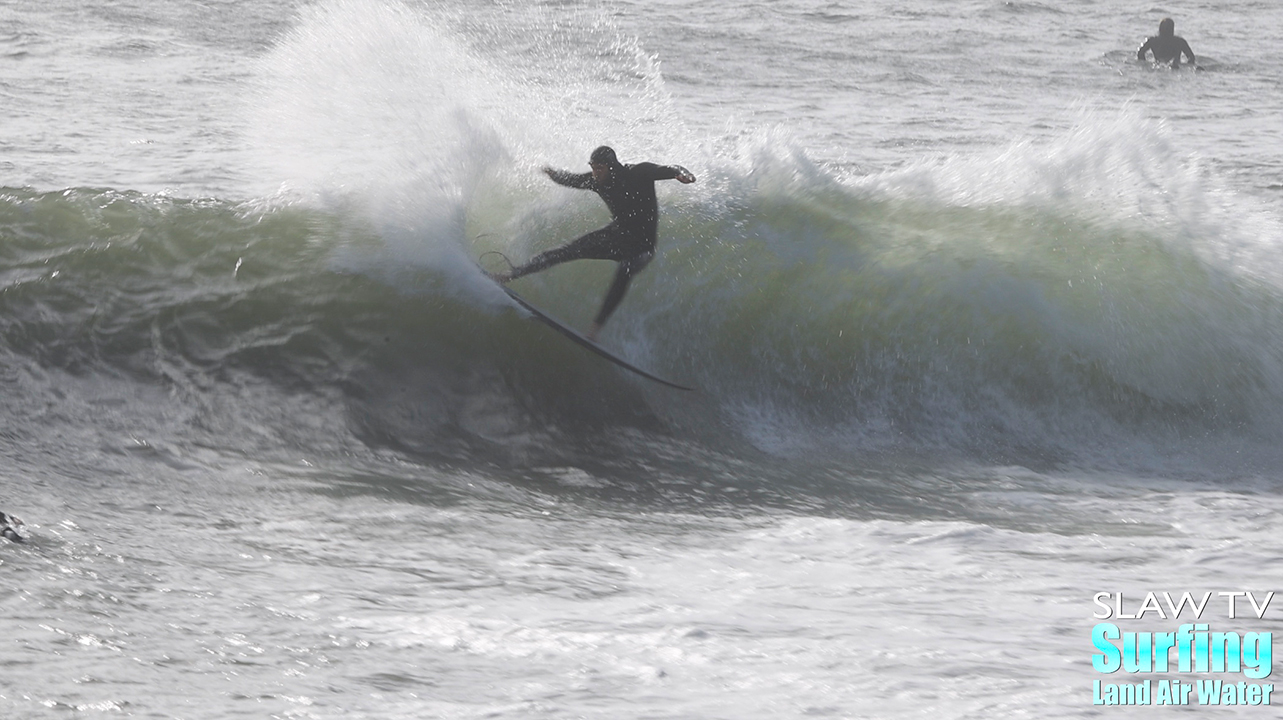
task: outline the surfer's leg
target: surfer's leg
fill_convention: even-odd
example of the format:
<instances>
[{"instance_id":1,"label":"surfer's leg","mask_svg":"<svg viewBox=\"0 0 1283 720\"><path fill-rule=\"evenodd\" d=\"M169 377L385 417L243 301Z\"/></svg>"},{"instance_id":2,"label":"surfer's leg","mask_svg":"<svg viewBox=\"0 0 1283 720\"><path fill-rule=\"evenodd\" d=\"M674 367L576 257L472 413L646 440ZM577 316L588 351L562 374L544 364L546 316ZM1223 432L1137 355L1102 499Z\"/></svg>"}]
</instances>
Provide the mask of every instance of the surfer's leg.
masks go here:
<instances>
[{"instance_id":1,"label":"surfer's leg","mask_svg":"<svg viewBox=\"0 0 1283 720\"><path fill-rule=\"evenodd\" d=\"M594 259L613 260L621 258L617 240L620 234L613 224L587 234L563 246L538 254L526 263L513 269L503 281L512 280L523 276L541 271L553 266L570 261L584 259Z\"/></svg>"},{"instance_id":2,"label":"surfer's leg","mask_svg":"<svg viewBox=\"0 0 1283 720\"><path fill-rule=\"evenodd\" d=\"M606 295L602 305L587 335L591 339L595 340L598 333L609 317L619 305L625 294L633 276L642 270L653 259L653 252L646 252L620 261L613 281Z\"/></svg>"}]
</instances>

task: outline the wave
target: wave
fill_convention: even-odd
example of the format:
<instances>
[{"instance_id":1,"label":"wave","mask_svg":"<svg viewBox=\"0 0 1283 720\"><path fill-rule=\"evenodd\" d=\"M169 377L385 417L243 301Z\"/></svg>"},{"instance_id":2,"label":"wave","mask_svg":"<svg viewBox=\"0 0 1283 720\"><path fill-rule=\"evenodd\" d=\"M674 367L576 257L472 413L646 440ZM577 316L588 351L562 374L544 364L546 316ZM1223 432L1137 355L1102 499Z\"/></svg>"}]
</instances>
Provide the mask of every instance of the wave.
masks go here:
<instances>
[{"instance_id":1,"label":"wave","mask_svg":"<svg viewBox=\"0 0 1283 720\"><path fill-rule=\"evenodd\" d=\"M11 369L25 365L78 377L104 376L176 390L198 405L221 393L243 400L247 388L328 399L345 432L364 443L445 455L473 455L488 448L588 443L605 428L646 428L718 444L741 442L784 455L822 446L862 452L906 447L1078 459L1096 452L1133 453L1139 441L1166 450L1203 437L1267 444L1279 428L1283 381L1283 302L1269 240L1246 236L1260 229L1217 203L1243 200L1217 196L1187 177L1121 196L1087 181L1084 162L1136 147L1135 135L1109 140L1098 132L1075 136L1056 149L1018 147L992 159L954 159L875 177L839 178L768 136L707 171L699 191L665 187L660 255L634 287L605 334L606 343L640 364L701 389L689 397L626 375L520 315L476 270L471 258L496 247L518 257L553 245L605 219L590 197L496 176L444 213L453 220L398 227L371 218L367 204L323 209L302 201L267 204L177 199L98 189L46 193L9 189L0 198L0 224L6 236L0 273L0 342ZM574 323L586 324L608 282L610 265L584 261L518 281L524 296ZM1099 171L1133 188L1126 171ZM1066 189L1079 183L1098 189L1086 194ZM1172 201L1179 184L1191 195Z\"/></svg>"},{"instance_id":2,"label":"wave","mask_svg":"<svg viewBox=\"0 0 1283 720\"><path fill-rule=\"evenodd\" d=\"M781 130L700 138L673 120L657 63L597 17L542 33L565 43L484 43L504 29L469 34L469 25L503 18L431 18L408 6L335 1L314 7L264 60L252 144L283 192L264 200L182 199L101 188L0 190L0 341L8 420L39 423L45 398L73 385L95 397L126 398L204 443L225 447L385 448L468 461L594 451L610 433L654 433L728 450L745 446L788 457L938 451L1024 462L1144 463L1218 445L1254 458L1272 453L1283 406L1283 300L1278 219L1219 187L1213 174L1169 145L1162 128L1129 115L1084 115L1076 129L1051 146L1019 142L985 155L931 158L894 172L855 176L815 162ZM604 334L605 343L650 370L701 389L687 396L627 375L520 315L476 269L473 260L490 249L521 259L600 225L607 219L596 197L555 187L536 170L542 162L582 164L588 148L614 141L625 161L681 162L701 176L698 185L661 187L660 255L636 282ZM586 325L605 290L611 267L584 261L518 281L521 294L572 324ZM509 28L541 23L534 9Z\"/></svg>"}]
</instances>

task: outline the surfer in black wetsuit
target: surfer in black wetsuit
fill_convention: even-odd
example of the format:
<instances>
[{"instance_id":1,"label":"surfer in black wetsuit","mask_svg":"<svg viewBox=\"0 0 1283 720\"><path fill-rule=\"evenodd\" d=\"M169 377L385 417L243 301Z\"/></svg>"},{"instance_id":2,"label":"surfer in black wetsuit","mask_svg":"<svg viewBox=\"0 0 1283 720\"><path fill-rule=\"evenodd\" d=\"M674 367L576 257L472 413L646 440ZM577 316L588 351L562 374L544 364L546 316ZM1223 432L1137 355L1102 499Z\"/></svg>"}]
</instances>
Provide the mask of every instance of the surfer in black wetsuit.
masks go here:
<instances>
[{"instance_id":1,"label":"surfer in black wetsuit","mask_svg":"<svg viewBox=\"0 0 1283 720\"><path fill-rule=\"evenodd\" d=\"M1173 68L1179 67L1182 53L1187 57L1190 65L1197 69L1195 56L1186 40L1182 37L1174 35L1174 20L1166 18L1159 23L1159 35L1149 37L1137 52L1137 61L1145 61L1146 53L1152 51L1155 63L1162 64L1170 64Z\"/></svg>"},{"instance_id":2,"label":"surfer in black wetsuit","mask_svg":"<svg viewBox=\"0 0 1283 720\"><path fill-rule=\"evenodd\" d=\"M564 186L595 191L606 204L612 216L612 222L561 247L538 254L525 264L514 268L508 273L492 274L495 279L503 283L568 261L586 259L614 260L619 263L613 282L587 335L593 341L608 318L620 303L633 276L645 267L653 257L657 240L658 207L654 183L660 180L675 179L686 184L696 182L695 176L681 166L663 166L648 162L626 165L620 164L612 147L600 146L590 156L591 172L578 174L546 167L544 171L551 180Z\"/></svg>"}]
</instances>

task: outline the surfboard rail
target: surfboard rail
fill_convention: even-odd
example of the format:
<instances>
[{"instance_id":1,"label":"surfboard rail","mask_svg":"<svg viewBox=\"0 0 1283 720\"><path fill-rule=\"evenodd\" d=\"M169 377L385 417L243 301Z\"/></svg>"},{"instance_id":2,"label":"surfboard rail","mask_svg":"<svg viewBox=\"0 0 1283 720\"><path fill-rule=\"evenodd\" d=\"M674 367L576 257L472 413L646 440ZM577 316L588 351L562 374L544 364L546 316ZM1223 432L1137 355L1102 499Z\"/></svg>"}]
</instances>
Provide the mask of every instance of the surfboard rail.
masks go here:
<instances>
[{"instance_id":1,"label":"surfboard rail","mask_svg":"<svg viewBox=\"0 0 1283 720\"><path fill-rule=\"evenodd\" d=\"M675 389L692 392L696 389L682 385L665 379L636 366L611 352L572 328L536 307L504 284L497 283L511 299L535 318L579 345L620 367L652 381Z\"/></svg>"}]
</instances>

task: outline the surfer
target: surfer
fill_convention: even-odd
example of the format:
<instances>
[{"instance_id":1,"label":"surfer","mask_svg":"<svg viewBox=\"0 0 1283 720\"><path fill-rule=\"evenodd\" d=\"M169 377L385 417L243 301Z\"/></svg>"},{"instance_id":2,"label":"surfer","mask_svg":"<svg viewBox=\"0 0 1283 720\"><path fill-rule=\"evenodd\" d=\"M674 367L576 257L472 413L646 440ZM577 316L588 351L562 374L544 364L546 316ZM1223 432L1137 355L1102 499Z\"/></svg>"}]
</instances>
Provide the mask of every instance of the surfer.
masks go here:
<instances>
[{"instance_id":1,"label":"surfer","mask_svg":"<svg viewBox=\"0 0 1283 720\"><path fill-rule=\"evenodd\" d=\"M1152 51L1155 63L1160 64L1169 64L1173 67L1179 67L1182 53L1188 58L1189 64L1197 69L1195 56L1186 40L1174 34L1174 20L1166 18L1159 23L1159 35L1149 37L1137 52L1137 60L1143 62L1146 58L1146 53Z\"/></svg>"},{"instance_id":2,"label":"surfer","mask_svg":"<svg viewBox=\"0 0 1283 720\"><path fill-rule=\"evenodd\" d=\"M621 301L633 276L642 270L653 258L657 240L658 207L654 183L660 180L675 179L685 184L696 182L695 176L683 167L658 165L648 162L626 165L620 164L612 147L602 146L595 149L590 156L591 173L577 173L546 167L542 170L553 181L563 186L596 192L606 204L612 216L612 222L563 246L538 254L525 264L511 269L508 273L494 273L491 277L502 283L569 261L583 259L615 260L618 264L614 279L586 336L594 342L602 327Z\"/></svg>"}]
</instances>

